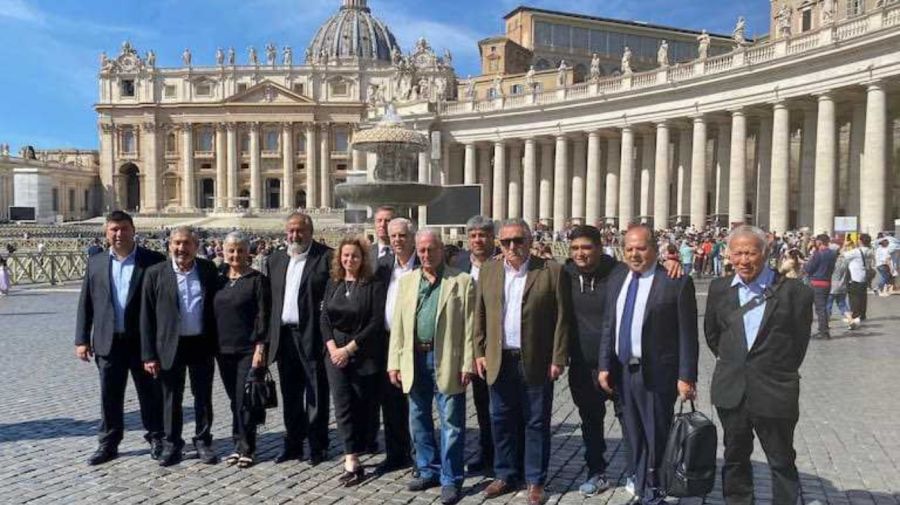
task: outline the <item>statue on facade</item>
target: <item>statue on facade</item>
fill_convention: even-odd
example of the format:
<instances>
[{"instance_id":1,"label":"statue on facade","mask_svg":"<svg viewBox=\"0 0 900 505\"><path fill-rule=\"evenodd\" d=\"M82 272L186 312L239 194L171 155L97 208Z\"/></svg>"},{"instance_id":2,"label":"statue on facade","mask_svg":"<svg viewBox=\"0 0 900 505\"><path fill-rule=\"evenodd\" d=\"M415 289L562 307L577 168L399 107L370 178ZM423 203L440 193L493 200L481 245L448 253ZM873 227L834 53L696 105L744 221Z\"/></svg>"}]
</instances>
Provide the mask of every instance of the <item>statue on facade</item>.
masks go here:
<instances>
[{"instance_id":1,"label":"statue on facade","mask_svg":"<svg viewBox=\"0 0 900 505\"><path fill-rule=\"evenodd\" d=\"M592 59L590 67L590 78L591 82L597 82L601 77L601 66L599 54L595 53L592 55Z\"/></svg>"},{"instance_id":2,"label":"statue on facade","mask_svg":"<svg viewBox=\"0 0 900 505\"><path fill-rule=\"evenodd\" d=\"M745 36L746 28L746 21L744 17L740 16L733 31L732 37L734 42L738 46L742 46L746 45L746 40Z\"/></svg>"},{"instance_id":3,"label":"statue on facade","mask_svg":"<svg viewBox=\"0 0 900 505\"><path fill-rule=\"evenodd\" d=\"M319 62L323 65L327 66L329 62L329 55L327 49L323 47L320 52L319 57Z\"/></svg>"},{"instance_id":4,"label":"statue on facade","mask_svg":"<svg viewBox=\"0 0 900 505\"><path fill-rule=\"evenodd\" d=\"M228 51L228 63L229 65L234 66L236 62L236 53L234 48L230 47Z\"/></svg>"},{"instance_id":5,"label":"statue on facade","mask_svg":"<svg viewBox=\"0 0 900 505\"><path fill-rule=\"evenodd\" d=\"M189 48L186 48L183 53L182 56L183 65L187 67L190 67L192 62L192 56L191 52Z\"/></svg>"},{"instance_id":6,"label":"statue on facade","mask_svg":"<svg viewBox=\"0 0 900 505\"><path fill-rule=\"evenodd\" d=\"M447 82L445 77L440 77L440 76L436 78L435 77L433 86L434 90L433 97L435 101L443 101L447 99Z\"/></svg>"},{"instance_id":7,"label":"statue on facade","mask_svg":"<svg viewBox=\"0 0 900 505\"><path fill-rule=\"evenodd\" d=\"M256 50L254 46L250 46L248 49L249 57L249 61L250 65L257 66L259 64L257 51Z\"/></svg>"},{"instance_id":8,"label":"statue on facade","mask_svg":"<svg viewBox=\"0 0 900 505\"><path fill-rule=\"evenodd\" d=\"M305 61L308 65L313 63L313 53L312 48L308 47L305 51Z\"/></svg>"},{"instance_id":9,"label":"statue on facade","mask_svg":"<svg viewBox=\"0 0 900 505\"><path fill-rule=\"evenodd\" d=\"M561 60L557 73L557 86L561 88L566 87L567 85L568 67L565 60Z\"/></svg>"},{"instance_id":10,"label":"statue on facade","mask_svg":"<svg viewBox=\"0 0 900 505\"><path fill-rule=\"evenodd\" d=\"M465 97L470 100L474 100L475 96L475 82L471 75L467 75L467 80L465 93Z\"/></svg>"},{"instance_id":11,"label":"statue on facade","mask_svg":"<svg viewBox=\"0 0 900 505\"><path fill-rule=\"evenodd\" d=\"M632 52L630 48L626 45L623 51L623 55L621 61L621 70L624 75L630 75L632 72L631 62L632 58Z\"/></svg>"},{"instance_id":12,"label":"statue on facade","mask_svg":"<svg viewBox=\"0 0 900 505\"><path fill-rule=\"evenodd\" d=\"M378 85L370 82L367 88L366 99L367 104L372 107L376 106L376 96Z\"/></svg>"},{"instance_id":13,"label":"statue on facade","mask_svg":"<svg viewBox=\"0 0 900 505\"><path fill-rule=\"evenodd\" d=\"M703 60L707 59L708 55L708 51L710 43L710 37L705 28L697 38L698 42L698 51L699 59Z\"/></svg>"},{"instance_id":14,"label":"statue on facade","mask_svg":"<svg viewBox=\"0 0 900 505\"><path fill-rule=\"evenodd\" d=\"M491 87L492 91L492 96L495 98L499 98L503 96L502 82L502 78L499 73L494 76Z\"/></svg>"},{"instance_id":15,"label":"statue on facade","mask_svg":"<svg viewBox=\"0 0 900 505\"><path fill-rule=\"evenodd\" d=\"M780 35L783 37L791 37L791 23L792 13L790 8L786 3L782 3L782 5L775 16Z\"/></svg>"},{"instance_id":16,"label":"statue on facade","mask_svg":"<svg viewBox=\"0 0 900 505\"><path fill-rule=\"evenodd\" d=\"M657 61L660 67L664 68L669 66L668 47L668 42L663 39L658 49L657 57Z\"/></svg>"},{"instance_id":17,"label":"statue on facade","mask_svg":"<svg viewBox=\"0 0 900 505\"><path fill-rule=\"evenodd\" d=\"M146 55L146 61L147 65L151 68L155 68L156 66L156 56L155 51L151 50L149 50Z\"/></svg>"},{"instance_id":18,"label":"statue on facade","mask_svg":"<svg viewBox=\"0 0 900 505\"><path fill-rule=\"evenodd\" d=\"M834 8L835 10L834 0L824 0L822 8L822 25L828 25L834 23Z\"/></svg>"},{"instance_id":19,"label":"statue on facade","mask_svg":"<svg viewBox=\"0 0 900 505\"><path fill-rule=\"evenodd\" d=\"M443 61L445 66L447 67L451 67L453 59L451 51L449 49L445 49Z\"/></svg>"},{"instance_id":20,"label":"statue on facade","mask_svg":"<svg viewBox=\"0 0 900 505\"><path fill-rule=\"evenodd\" d=\"M225 55L223 50L220 46L216 50L215 59L216 57L216 62L218 66L223 66L225 61Z\"/></svg>"},{"instance_id":21,"label":"statue on facade","mask_svg":"<svg viewBox=\"0 0 900 505\"><path fill-rule=\"evenodd\" d=\"M265 46L266 54L266 61L269 66L273 66L276 64L277 52L276 46L270 42Z\"/></svg>"},{"instance_id":22,"label":"statue on facade","mask_svg":"<svg viewBox=\"0 0 900 505\"><path fill-rule=\"evenodd\" d=\"M106 52L102 51L100 54L100 67L102 70L106 70L110 63L110 61Z\"/></svg>"},{"instance_id":23,"label":"statue on facade","mask_svg":"<svg viewBox=\"0 0 900 505\"><path fill-rule=\"evenodd\" d=\"M431 89L430 83L428 79L423 77L418 80L418 94L420 99L426 100L430 100L431 96Z\"/></svg>"},{"instance_id":24,"label":"statue on facade","mask_svg":"<svg viewBox=\"0 0 900 505\"><path fill-rule=\"evenodd\" d=\"M289 46L285 46L283 50L283 64L287 66L293 66L293 61L292 48Z\"/></svg>"},{"instance_id":25,"label":"statue on facade","mask_svg":"<svg viewBox=\"0 0 900 505\"><path fill-rule=\"evenodd\" d=\"M528 91L532 91L536 88L535 74L535 70L534 65L530 65L529 69L526 73L525 78L525 86Z\"/></svg>"},{"instance_id":26,"label":"statue on facade","mask_svg":"<svg viewBox=\"0 0 900 505\"><path fill-rule=\"evenodd\" d=\"M420 37L417 41L416 45L416 49L415 51L417 54L426 52L430 50L430 46L425 37Z\"/></svg>"},{"instance_id":27,"label":"statue on facade","mask_svg":"<svg viewBox=\"0 0 900 505\"><path fill-rule=\"evenodd\" d=\"M8 157L9 155L9 145L7 144L0 144L0 156Z\"/></svg>"},{"instance_id":28,"label":"statue on facade","mask_svg":"<svg viewBox=\"0 0 900 505\"><path fill-rule=\"evenodd\" d=\"M400 51L396 46L391 49L391 61L394 66L399 66L402 61L402 55Z\"/></svg>"}]
</instances>

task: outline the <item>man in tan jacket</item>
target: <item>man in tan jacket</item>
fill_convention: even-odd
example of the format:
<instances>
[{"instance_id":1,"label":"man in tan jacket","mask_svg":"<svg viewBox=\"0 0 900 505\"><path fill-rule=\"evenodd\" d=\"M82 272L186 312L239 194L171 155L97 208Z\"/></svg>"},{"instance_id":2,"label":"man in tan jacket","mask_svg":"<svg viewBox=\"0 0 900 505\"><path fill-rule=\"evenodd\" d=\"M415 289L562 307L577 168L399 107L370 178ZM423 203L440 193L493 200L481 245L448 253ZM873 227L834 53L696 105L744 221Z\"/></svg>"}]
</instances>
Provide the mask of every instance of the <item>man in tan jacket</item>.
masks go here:
<instances>
[{"instance_id":1,"label":"man in tan jacket","mask_svg":"<svg viewBox=\"0 0 900 505\"><path fill-rule=\"evenodd\" d=\"M439 233L426 229L416 233L416 251L422 267L400 278L391 330L387 368L391 382L409 395L409 418L419 476L408 484L409 491L420 491L440 485L442 504L459 502L464 475L465 419L465 392L473 371L473 347L475 287L470 276L444 264L442 240ZM440 451L435 443L432 404L436 398L441 424L441 438Z\"/></svg>"},{"instance_id":2,"label":"man in tan jacket","mask_svg":"<svg viewBox=\"0 0 900 505\"><path fill-rule=\"evenodd\" d=\"M528 486L527 500L530 505L543 503L546 499L544 489L549 461L550 437L550 422L554 382L562 375L567 361L572 317L570 283L560 264L531 255L532 236L529 226L522 220L515 219L502 222L498 236L504 259L487 263L482 266L478 282L475 323L475 355L478 374L486 379L489 386L493 437L495 448L495 479L484 491L486 498L494 498L515 490L523 479ZM524 432L524 476L519 466L517 443L520 432Z\"/></svg>"}]
</instances>

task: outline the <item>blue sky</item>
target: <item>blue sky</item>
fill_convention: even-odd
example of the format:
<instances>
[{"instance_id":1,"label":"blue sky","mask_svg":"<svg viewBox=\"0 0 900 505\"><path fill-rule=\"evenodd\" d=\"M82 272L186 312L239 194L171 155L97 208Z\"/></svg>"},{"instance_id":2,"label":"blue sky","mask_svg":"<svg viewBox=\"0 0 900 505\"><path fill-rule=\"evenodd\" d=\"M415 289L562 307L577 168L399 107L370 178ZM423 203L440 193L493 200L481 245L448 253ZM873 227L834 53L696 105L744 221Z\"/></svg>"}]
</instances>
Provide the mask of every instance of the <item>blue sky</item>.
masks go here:
<instances>
[{"instance_id":1,"label":"blue sky","mask_svg":"<svg viewBox=\"0 0 900 505\"><path fill-rule=\"evenodd\" d=\"M16 152L21 145L31 144L39 148L71 147L93 149L97 147L96 116L92 108L97 96L96 74L101 50L114 56L126 38L142 53L153 48L158 56L158 66L178 66L184 47L191 47L195 63L213 63L215 48L234 46L243 58L249 45L255 45L260 52L267 42L292 46L299 60L318 26L339 8L339 0L0 0L0 143L9 143ZM766 33L769 0L427 0L368 0L373 12L387 23L407 51L419 36L426 36L436 51L452 50L458 75L479 73L477 46L478 39L503 32L502 15L521 5L725 33L730 33L738 15L747 16L750 35Z\"/></svg>"}]
</instances>

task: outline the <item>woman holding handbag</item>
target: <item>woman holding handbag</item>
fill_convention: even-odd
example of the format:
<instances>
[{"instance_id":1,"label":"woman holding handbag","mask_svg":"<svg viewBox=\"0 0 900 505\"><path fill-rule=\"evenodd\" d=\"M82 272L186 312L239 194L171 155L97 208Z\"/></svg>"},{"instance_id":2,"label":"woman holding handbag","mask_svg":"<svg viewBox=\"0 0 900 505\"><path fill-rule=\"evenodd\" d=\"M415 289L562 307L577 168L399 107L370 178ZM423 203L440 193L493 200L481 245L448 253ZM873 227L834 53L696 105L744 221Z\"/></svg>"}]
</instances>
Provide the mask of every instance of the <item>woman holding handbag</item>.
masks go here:
<instances>
[{"instance_id":1,"label":"woman holding handbag","mask_svg":"<svg viewBox=\"0 0 900 505\"><path fill-rule=\"evenodd\" d=\"M261 371L266 366L265 351L268 319L271 304L268 278L250 266L249 241L239 232L232 232L226 236L222 246L225 265L220 280L220 286L213 303L219 338L217 359L222 380L229 399L232 413L232 436L236 450L224 460L227 464L245 468L254 465L256 443L256 424L251 423L242 414L245 402L245 384L250 373Z\"/></svg>"},{"instance_id":2,"label":"woman holding handbag","mask_svg":"<svg viewBox=\"0 0 900 505\"><path fill-rule=\"evenodd\" d=\"M366 479L358 455L366 451L372 430L377 429L374 420L369 417L380 380L376 375L383 372L378 365L383 348L386 289L374 276L368 254L370 247L367 241L361 238L344 238L334 255L330 278L326 287L321 315L321 327L327 355L325 361L339 434L343 441L345 454L344 471L339 480L347 487L354 486Z\"/></svg>"}]
</instances>

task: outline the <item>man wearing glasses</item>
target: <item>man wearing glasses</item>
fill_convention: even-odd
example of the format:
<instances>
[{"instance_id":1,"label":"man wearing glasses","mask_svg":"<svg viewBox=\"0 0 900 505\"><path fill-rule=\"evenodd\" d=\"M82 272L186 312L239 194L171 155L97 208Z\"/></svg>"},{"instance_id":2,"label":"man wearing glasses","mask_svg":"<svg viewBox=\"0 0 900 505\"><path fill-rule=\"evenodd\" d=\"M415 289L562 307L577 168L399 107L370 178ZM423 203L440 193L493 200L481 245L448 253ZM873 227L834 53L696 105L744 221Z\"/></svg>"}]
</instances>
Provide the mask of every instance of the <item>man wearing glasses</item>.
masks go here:
<instances>
[{"instance_id":1,"label":"man wearing glasses","mask_svg":"<svg viewBox=\"0 0 900 505\"><path fill-rule=\"evenodd\" d=\"M568 358L567 345L570 338L571 305L569 279L559 264L531 255L532 235L528 224L518 218L501 222L499 234L503 260L484 263L480 272L476 298L475 345L476 369L480 377L485 378L489 386L492 427L495 450L494 470L496 478L484 491L486 498L490 499L515 491L523 481L527 486L527 504L536 505L546 501L544 489L549 461L550 437L550 422L554 382L562 375ZM517 434L524 430L524 476L517 461Z\"/></svg>"}]
</instances>

